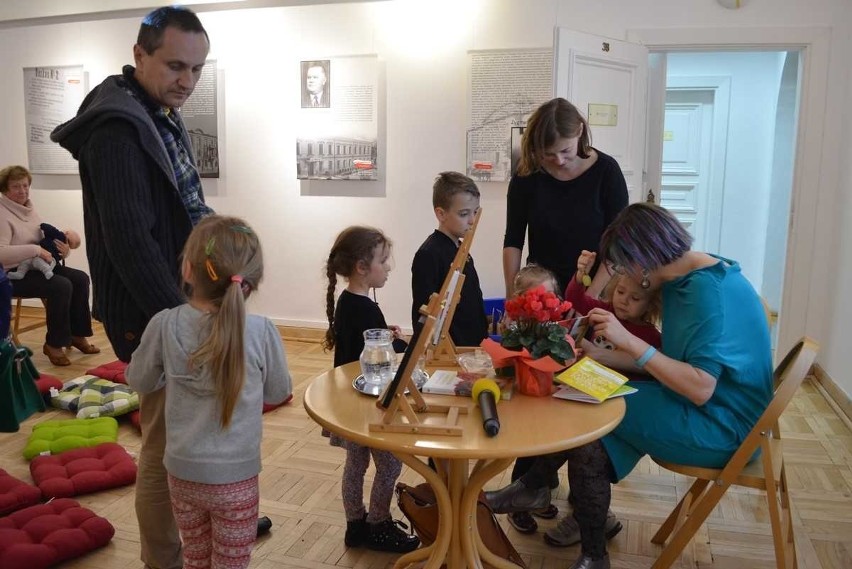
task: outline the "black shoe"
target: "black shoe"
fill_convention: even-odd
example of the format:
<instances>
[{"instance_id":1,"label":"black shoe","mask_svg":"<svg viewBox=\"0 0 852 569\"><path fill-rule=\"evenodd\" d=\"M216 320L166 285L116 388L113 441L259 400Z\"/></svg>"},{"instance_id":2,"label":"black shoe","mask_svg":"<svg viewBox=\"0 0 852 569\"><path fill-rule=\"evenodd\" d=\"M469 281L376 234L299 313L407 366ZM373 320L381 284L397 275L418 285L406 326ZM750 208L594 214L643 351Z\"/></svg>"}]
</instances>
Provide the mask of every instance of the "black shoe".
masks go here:
<instances>
[{"instance_id":1,"label":"black shoe","mask_svg":"<svg viewBox=\"0 0 852 569\"><path fill-rule=\"evenodd\" d=\"M552 519L556 518L559 512L558 508L555 505L551 504L544 509L538 510L534 510L530 512L533 516L543 519Z\"/></svg>"},{"instance_id":2,"label":"black shoe","mask_svg":"<svg viewBox=\"0 0 852 569\"><path fill-rule=\"evenodd\" d=\"M344 539L344 542L347 547L358 547L367 542L370 534L370 528L366 521L367 514L365 513L361 520L351 521L347 521L347 527Z\"/></svg>"},{"instance_id":3,"label":"black shoe","mask_svg":"<svg viewBox=\"0 0 852 569\"><path fill-rule=\"evenodd\" d=\"M272 526L272 522L269 517L264 516L257 519L257 538L270 532Z\"/></svg>"},{"instance_id":4,"label":"black shoe","mask_svg":"<svg viewBox=\"0 0 852 569\"><path fill-rule=\"evenodd\" d=\"M535 520L529 512L514 512L508 514L507 518L509 522L519 533L526 534L531 534L536 532L538 528L537 522Z\"/></svg>"},{"instance_id":5,"label":"black shoe","mask_svg":"<svg viewBox=\"0 0 852 569\"><path fill-rule=\"evenodd\" d=\"M519 479L507 486L497 491L486 492L485 496L494 513L505 513L537 510L545 508L550 504L551 497L549 488L529 489Z\"/></svg>"},{"instance_id":6,"label":"black shoe","mask_svg":"<svg viewBox=\"0 0 852 569\"><path fill-rule=\"evenodd\" d=\"M398 553L406 553L414 550L420 545L420 541L418 537L405 532L402 528L407 529L407 526L399 520L388 519L374 524L369 524L369 536L366 542L366 545L370 550Z\"/></svg>"},{"instance_id":7,"label":"black shoe","mask_svg":"<svg viewBox=\"0 0 852 569\"><path fill-rule=\"evenodd\" d=\"M569 569L610 569L611 566L608 554L605 554L602 558L595 560L584 554L571 565Z\"/></svg>"}]
</instances>

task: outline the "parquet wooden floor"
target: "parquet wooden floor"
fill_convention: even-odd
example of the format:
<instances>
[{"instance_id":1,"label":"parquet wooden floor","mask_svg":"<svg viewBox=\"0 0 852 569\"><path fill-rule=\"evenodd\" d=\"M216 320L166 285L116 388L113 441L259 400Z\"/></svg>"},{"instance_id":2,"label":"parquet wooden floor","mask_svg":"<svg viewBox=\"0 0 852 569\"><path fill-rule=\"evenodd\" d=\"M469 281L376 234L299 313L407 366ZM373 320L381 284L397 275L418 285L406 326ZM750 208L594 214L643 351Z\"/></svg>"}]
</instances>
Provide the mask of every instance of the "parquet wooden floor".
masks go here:
<instances>
[{"instance_id":1,"label":"parquet wooden floor","mask_svg":"<svg viewBox=\"0 0 852 569\"><path fill-rule=\"evenodd\" d=\"M303 568L308 569L378 569L392 566L395 556L357 549L347 550L342 543L345 525L339 493L344 450L330 447L301 407L301 398L311 378L329 367L332 360L315 341L286 339L285 344L296 392L294 404L265 415L261 485L261 512L275 522L271 534L257 542L251 567L255 569ZM852 569L852 431L810 381L805 383L782 419L799 561L801 569ZM775 567L764 495L734 488L725 498L680 559L680 568L759 569ZM648 568L660 549L649 540L690 481L662 470L646 459L629 477L613 488L613 508L626 527L609 545L612 567L620 569ZM141 569L133 487L79 497L80 502L109 519L117 530L109 546L62 566L77 569ZM114 360L100 325L93 341L104 350L98 355L71 354L72 366L55 369L41 353L44 328L21 335L22 342L34 349L37 369L68 379L81 375L92 366ZM501 523L531 569L563 569L578 555L578 547L558 549L545 545L540 534L525 536L516 533L501 516ZM0 433L0 466L21 478L29 480L28 466L20 454L33 425L46 419L68 418L68 413L54 410L28 418L18 433ZM131 452L138 452L140 438L132 427L122 424L118 441ZM561 510L567 507L567 488L563 471L563 482L554 499ZM419 476L405 468L401 479L412 484L419 482ZM490 483L492 489L509 482L508 471ZM540 527L545 529L556 521L542 521Z\"/></svg>"}]
</instances>

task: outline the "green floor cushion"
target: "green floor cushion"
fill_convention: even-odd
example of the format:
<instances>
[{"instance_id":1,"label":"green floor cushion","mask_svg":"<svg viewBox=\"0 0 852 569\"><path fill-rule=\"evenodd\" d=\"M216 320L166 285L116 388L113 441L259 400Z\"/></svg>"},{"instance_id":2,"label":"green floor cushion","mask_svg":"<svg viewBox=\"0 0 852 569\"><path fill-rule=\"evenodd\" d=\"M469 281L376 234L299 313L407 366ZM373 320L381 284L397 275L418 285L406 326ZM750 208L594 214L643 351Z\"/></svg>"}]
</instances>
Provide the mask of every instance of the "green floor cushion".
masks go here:
<instances>
[{"instance_id":1,"label":"green floor cushion","mask_svg":"<svg viewBox=\"0 0 852 569\"><path fill-rule=\"evenodd\" d=\"M118 423L113 417L101 417L92 419L78 419L47 421L34 425L33 431L23 452L25 459L30 460L34 457L41 454L57 454L70 449L95 446L107 442L117 442Z\"/></svg>"},{"instance_id":2,"label":"green floor cushion","mask_svg":"<svg viewBox=\"0 0 852 569\"><path fill-rule=\"evenodd\" d=\"M55 407L69 410L76 413L77 418L86 418L106 416L113 417L122 415L138 409L139 405L138 394L128 386L92 375L85 375L66 382L62 389L51 396L51 404Z\"/></svg>"}]
</instances>

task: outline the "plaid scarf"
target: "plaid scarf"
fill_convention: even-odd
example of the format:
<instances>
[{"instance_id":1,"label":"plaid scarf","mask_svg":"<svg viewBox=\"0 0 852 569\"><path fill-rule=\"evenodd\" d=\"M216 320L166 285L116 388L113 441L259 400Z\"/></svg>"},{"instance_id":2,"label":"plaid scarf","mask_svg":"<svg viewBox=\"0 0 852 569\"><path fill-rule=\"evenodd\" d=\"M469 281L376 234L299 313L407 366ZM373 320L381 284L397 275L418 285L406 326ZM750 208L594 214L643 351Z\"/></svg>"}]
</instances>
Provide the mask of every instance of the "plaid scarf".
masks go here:
<instances>
[{"instance_id":1,"label":"plaid scarf","mask_svg":"<svg viewBox=\"0 0 852 569\"><path fill-rule=\"evenodd\" d=\"M142 105L147 111L158 131L168 153L175 175L180 196L194 226L204 217L214 212L205 204L202 198L200 177L194 162L191 148L185 146L182 139L183 125L179 113L169 108L165 108L153 101L133 76L135 69L129 65L123 67L124 90Z\"/></svg>"}]
</instances>

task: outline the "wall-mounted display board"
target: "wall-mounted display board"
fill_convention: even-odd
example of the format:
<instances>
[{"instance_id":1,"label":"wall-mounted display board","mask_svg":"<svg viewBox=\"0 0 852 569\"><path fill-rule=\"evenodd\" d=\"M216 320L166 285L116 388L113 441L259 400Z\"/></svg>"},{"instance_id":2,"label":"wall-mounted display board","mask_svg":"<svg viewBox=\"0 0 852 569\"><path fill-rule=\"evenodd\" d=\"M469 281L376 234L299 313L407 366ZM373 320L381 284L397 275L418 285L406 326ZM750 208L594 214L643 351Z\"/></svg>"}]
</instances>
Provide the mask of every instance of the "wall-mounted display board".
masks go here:
<instances>
[{"instance_id":1,"label":"wall-mounted display board","mask_svg":"<svg viewBox=\"0 0 852 569\"><path fill-rule=\"evenodd\" d=\"M218 89L217 60L207 60L193 92L180 109L180 113L191 140L195 161L201 178L219 178L219 168L218 105L217 99Z\"/></svg>"},{"instance_id":2,"label":"wall-mounted display board","mask_svg":"<svg viewBox=\"0 0 852 569\"><path fill-rule=\"evenodd\" d=\"M87 79L82 65L64 66L28 67L23 69L24 81L25 119L29 171L38 174L78 174L77 161L64 149L50 140L50 134L56 126L74 117L87 91Z\"/></svg>"},{"instance_id":3,"label":"wall-mounted display board","mask_svg":"<svg viewBox=\"0 0 852 569\"><path fill-rule=\"evenodd\" d=\"M530 114L539 106L552 98L554 93L552 75L553 57L552 48L534 49L470 51L469 127L467 135L467 174L477 181L507 181L514 171L513 144L519 149L519 136Z\"/></svg>"},{"instance_id":4,"label":"wall-mounted display board","mask_svg":"<svg viewBox=\"0 0 852 569\"><path fill-rule=\"evenodd\" d=\"M378 61L375 55L340 57L302 61L298 67L300 89L296 147L297 179L352 180L377 180L379 160L378 151Z\"/></svg>"}]
</instances>

